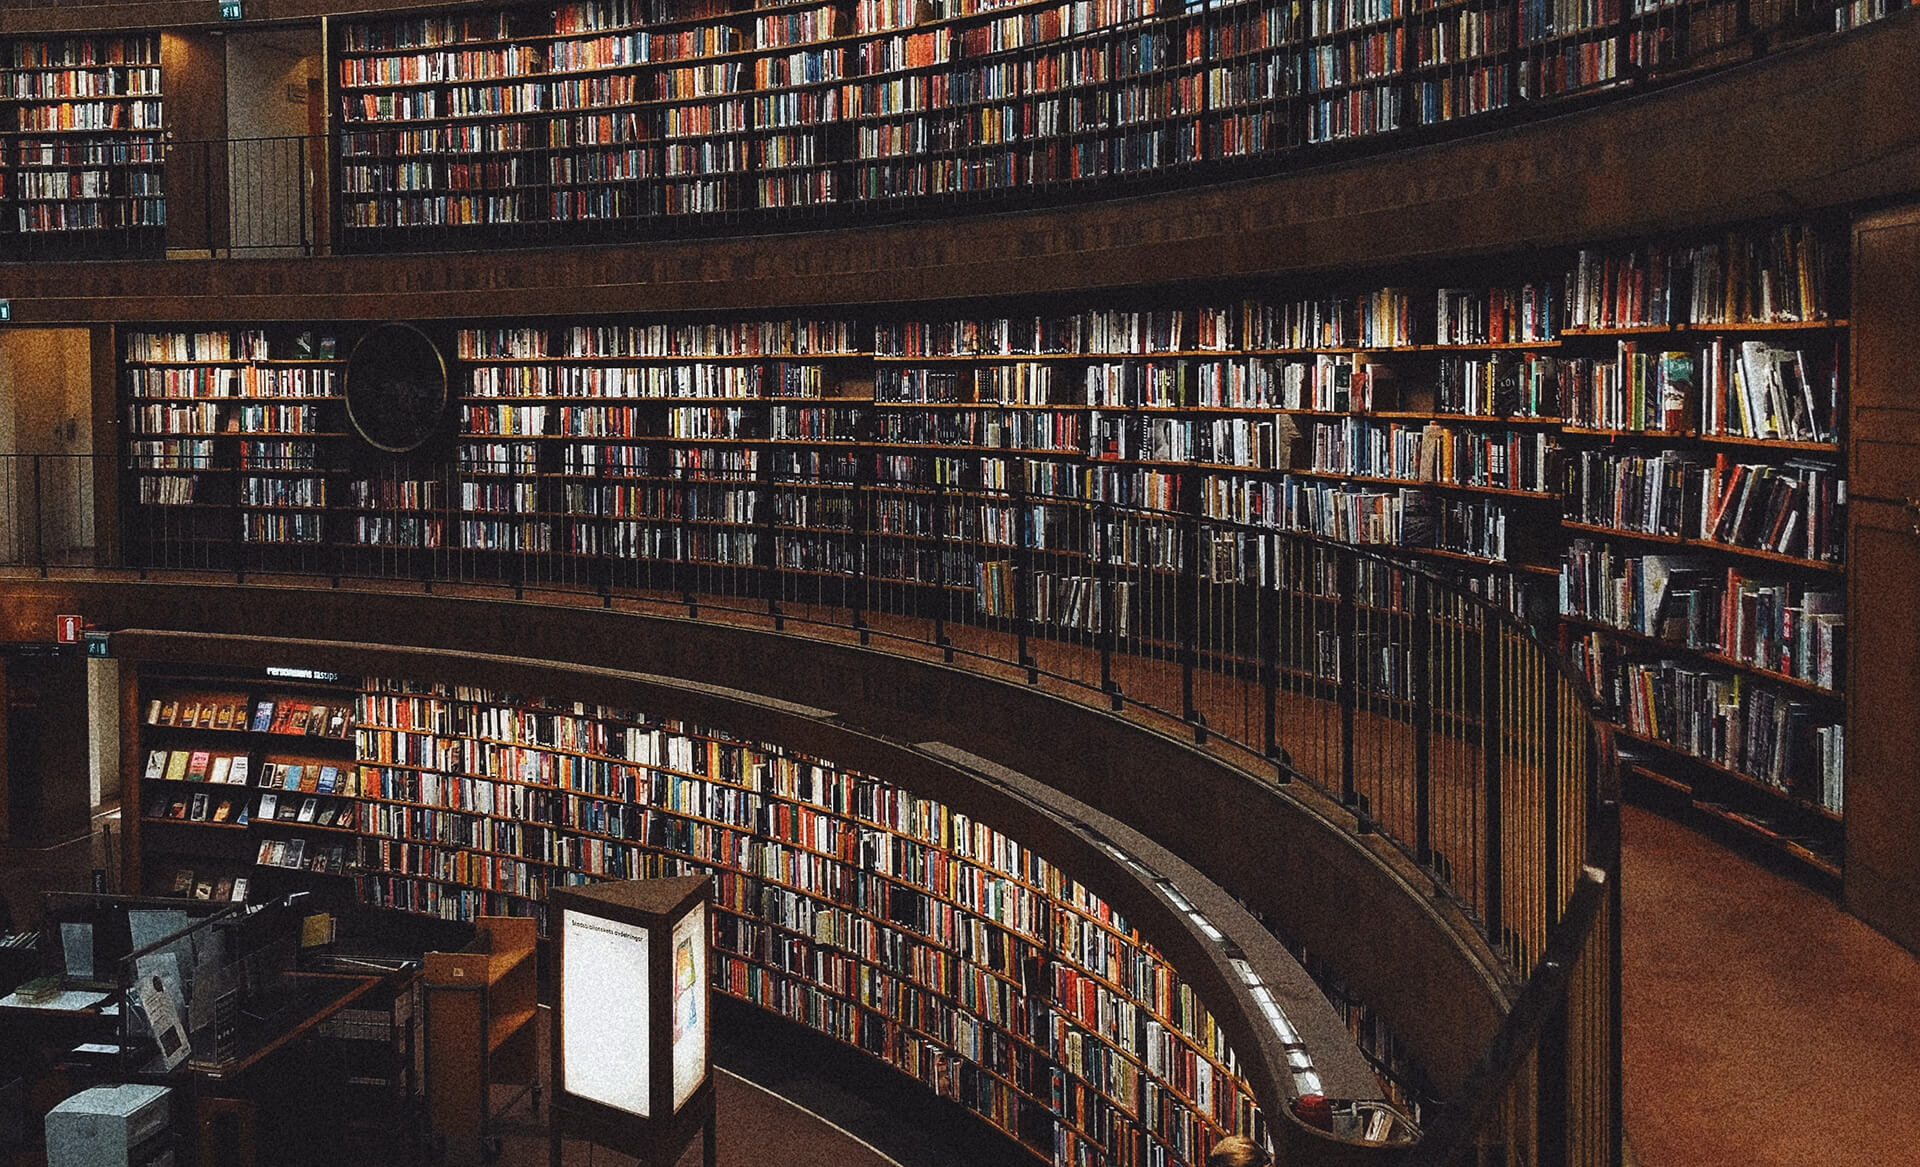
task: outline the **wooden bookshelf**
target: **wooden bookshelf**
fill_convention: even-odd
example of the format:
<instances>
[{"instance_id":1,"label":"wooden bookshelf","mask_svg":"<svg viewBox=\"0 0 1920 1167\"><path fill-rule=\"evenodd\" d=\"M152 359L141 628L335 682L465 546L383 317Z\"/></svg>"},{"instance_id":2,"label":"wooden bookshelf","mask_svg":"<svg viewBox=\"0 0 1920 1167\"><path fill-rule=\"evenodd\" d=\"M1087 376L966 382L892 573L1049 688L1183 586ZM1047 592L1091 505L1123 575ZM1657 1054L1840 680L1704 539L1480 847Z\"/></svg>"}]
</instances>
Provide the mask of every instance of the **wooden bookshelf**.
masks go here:
<instances>
[{"instance_id":1,"label":"wooden bookshelf","mask_svg":"<svg viewBox=\"0 0 1920 1167\"><path fill-rule=\"evenodd\" d=\"M136 253L158 249L167 222L164 183L166 130L159 37L147 35L8 40L0 74L0 235L12 235L19 247L56 247L79 254L105 245Z\"/></svg>"},{"instance_id":2,"label":"wooden bookshelf","mask_svg":"<svg viewBox=\"0 0 1920 1167\"><path fill-rule=\"evenodd\" d=\"M213 899L218 890L235 899L234 881L247 879L247 897L266 898L325 876L345 877L352 835L358 827L353 749L355 689L329 685L286 685L256 676L223 680L158 674L139 678L135 698L140 717L128 804L141 810L129 833L129 864L145 894L175 894L183 871L191 874L178 893ZM347 887L337 882L325 895L339 901Z\"/></svg>"},{"instance_id":3,"label":"wooden bookshelf","mask_svg":"<svg viewBox=\"0 0 1920 1167\"><path fill-rule=\"evenodd\" d=\"M451 551L466 575L733 596L758 603L825 604L979 623L1009 634L1152 658L1190 650L1244 657L1238 646L1187 644L1182 577L1252 604L1270 603L1281 532L1380 548L1472 587L1543 627L1564 610L1570 633L1598 638L1589 677L1625 720L1649 680L1776 696L1828 773L1812 788L1804 740L1740 798L1779 786L1837 808L1845 716L1838 662L1819 675L1807 661L1810 622L1753 650L1676 646L1666 671L1654 627L1561 601L1599 548L1609 582L1631 561L1698 560L1766 590L1753 623L1782 622L1807 595L1828 596L1844 577L1844 332L1818 234L1791 224L1608 251L1571 251L1558 274L1506 266L1507 282L1347 284L1278 296L1248 287L1172 301L1148 297L993 314L617 319L455 326L442 339L455 356L456 418L439 453L409 466L367 463L323 433L295 438L340 472L312 473L313 500L279 494L284 477L232 469L252 485L163 507L143 501L180 469L136 466L134 513L218 556L222 537L257 555L290 544L246 540L267 518L319 530L316 564L374 554L402 575L444 570ZM135 439L138 456L223 464L227 409L256 407L199 387L225 376L325 377L325 363L261 364L194 349L191 362L143 350L128 385L187 385L196 398L130 399L130 408L183 409L174 435ZM1844 613L1823 599L1827 657L1842 660ZM258 408L329 409L327 396ZM1777 660L1780 640L1796 641L1797 664ZM1299 662L1302 685L1328 662Z\"/></svg>"},{"instance_id":4,"label":"wooden bookshelf","mask_svg":"<svg viewBox=\"0 0 1920 1167\"><path fill-rule=\"evenodd\" d=\"M329 537L324 525L334 478L345 466L345 416L334 332L222 328L195 333L132 330L123 335L122 372L127 413L128 503L135 509L130 529L138 540L227 539L258 549L319 546Z\"/></svg>"}]
</instances>

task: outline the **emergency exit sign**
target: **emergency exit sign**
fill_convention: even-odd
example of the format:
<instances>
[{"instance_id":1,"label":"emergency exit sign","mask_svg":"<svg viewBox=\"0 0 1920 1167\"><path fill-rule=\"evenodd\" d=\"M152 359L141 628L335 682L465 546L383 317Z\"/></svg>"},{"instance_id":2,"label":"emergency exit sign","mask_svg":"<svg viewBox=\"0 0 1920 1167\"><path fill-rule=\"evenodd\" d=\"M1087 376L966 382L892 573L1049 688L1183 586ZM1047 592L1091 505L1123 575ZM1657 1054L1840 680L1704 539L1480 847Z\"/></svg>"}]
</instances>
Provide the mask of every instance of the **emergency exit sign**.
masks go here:
<instances>
[{"instance_id":1,"label":"emergency exit sign","mask_svg":"<svg viewBox=\"0 0 1920 1167\"><path fill-rule=\"evenodd\" d=\"M0 322L11 321L11 304L10 300L4 299L0 299Z\"/></svg>"},{"instance_id":2,"label":"emergency exit sign","mask_svg":"<svg viewBox=\"0 0 1920 1167\"><path fill-rule=\"evenodd\" d=\"M220 0L220 16L222 20L236 21L244 19L243 0Z\"/></svg>"}]
</instances>

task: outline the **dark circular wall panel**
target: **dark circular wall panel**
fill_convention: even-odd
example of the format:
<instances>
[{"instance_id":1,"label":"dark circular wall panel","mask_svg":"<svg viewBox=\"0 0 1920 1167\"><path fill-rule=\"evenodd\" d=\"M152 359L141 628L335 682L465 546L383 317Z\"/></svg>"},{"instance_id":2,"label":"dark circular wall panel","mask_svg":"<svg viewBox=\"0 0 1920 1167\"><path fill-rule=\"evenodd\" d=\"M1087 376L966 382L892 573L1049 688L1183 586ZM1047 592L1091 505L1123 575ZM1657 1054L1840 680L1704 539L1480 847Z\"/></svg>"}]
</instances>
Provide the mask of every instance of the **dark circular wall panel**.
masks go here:
<instances>
[{"instance_id":1,"label":"dark circular wall panel","mask_svg":"<svg viewBox=\"0 0 1920 1167\"><path fill-rule=\"evenodd\" d=\"M437 433L449 399L446 361L433 341L419 329L405 323L386 323L373 328L356 344L348 358L344 389L349 417L356 432L371 445L386 452L403 453L417 449Z\"/></svg>"}]
</instances>

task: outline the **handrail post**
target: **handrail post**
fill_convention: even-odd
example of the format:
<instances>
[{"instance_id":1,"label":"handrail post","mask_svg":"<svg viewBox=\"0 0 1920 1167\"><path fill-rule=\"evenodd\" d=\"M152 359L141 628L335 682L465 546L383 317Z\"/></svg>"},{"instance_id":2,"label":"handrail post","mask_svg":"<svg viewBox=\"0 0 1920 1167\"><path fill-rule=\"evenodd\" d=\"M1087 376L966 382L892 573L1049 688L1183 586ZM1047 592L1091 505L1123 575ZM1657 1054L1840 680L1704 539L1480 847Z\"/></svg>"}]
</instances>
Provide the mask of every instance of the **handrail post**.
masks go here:
<instances>
[{"instance_id":1,"label":"handrail post","mask_svg":"<svg viewBox=\"0 0 1920 1167\"><path fill-rule=\"evenodd\" d=\"M1193 509L1184 510L1178 525L1180 535L1181 563L1177 574L1176 619L1181 671L1181 698L1182 718L1192 726L1196 742L1204 743L1208 731L1196 701L1196 671L1198 662L1199 556L1198 524Z\"/></svg>"},{"instance_id":2,"label":"handrail post","mask_svg":"<svg viewBox=\"0 0 1920 1167\"><path fill-rule=\"evenodd\" d=\"M1489 940L1504 952L1502 898L1502 746L1500 625L1488 614L1480 614L1481 632L1480 688L1482 720L1480 739L1483 768L1483 804L1486 854L1483 911Z\"/></svg>"},{"instance_id":3,"label":"handrail post","mask_svg":"<svg viewBox=\"0 0 1920 1167\"><path fill-rule=\"evenodd\" d=\"M1291 781L1288 761L1279 743L1278 711L1280 663L1280 631L1282 604L1281 537L1274 533L1254 531L1251 538L1265 542L1272 552L1267 558L1271 566L1273 587L1269 588L1266 580L1256 579L1246 586L1251 589L1257 614L1256 624L1258 669L1262 701L1262 751L1264 757L1275 764L1275 779L1281 785Z\"/></svg>"},{"instance_id":4,"label":"handrail post","mask_svg":"<svg viewBox=\"0 0 1920 1167\"><path fill-rule=\"evenodd\" d=\"M946 578L949 498L945 485L935 474L933 528L935 538L932 550L935 568L934 611L934 644L942 649L945 663L954 663L954 648L945 630L946 609L949 602Z\"/></svg>"},{"instance_id":5,"label":"handrail post","mask_svg":"<svg viewBox=\"0 0 1920 1167\"><path fill-rule=\"evenodd\" d=\"M1432 616L1427 606L1432 599L1423 576L1417 573L1408 573L1406 592L1410 623L1410 683L1413 700L1415 827L1416 836L1414 842L1417 861L1430 869L1433 865L1431 783L1431 736L1433 717L1433 702L1429 656L1432 640Z\"/></svg>"},{"instance_id":6,"label":"handrail post","mask_svg":"<svg viewBox=\"0 0 1920 1167\"><path fill-rule=\"evenodd\" d=\"M1561 886L1559 872L1562 839L1560 785L1562 770L1559 743L1560 698L1563 681L1558 672L1542 662L1534 662L1544 673L1542 723L1543 781L1543 870L1544 917L1550 929L1558 923L1561 913Z\"/></svg>"},{"instance_id":7,"label":"handrail post","mask_svg":"<svg viewBox=\"0 0 1920 1167\"><path fill-rule=\"evenodd\" d=\"M44 544L45 524L42 466L43 455L35 454L33 458L34 504L33 508L35 559L42 578L47 578L48 570Z\"/></svg>"},{"instance_id":8,"label":"handrail post","mask_svg":"<svg viewBox=\"0 0 1920 1167\"><path fill-rule=\"evenodd\" d=\"M1103 554L1099 536L1102 526L1101 511L1104 501L1096 501L1084 513L1088 524L1082 543L1090 559L1090 573L1095 582L1095 597L1098 607L1096 637L1099 659L1101 692L1108 696L1113 711L1120 712L1125 703L1113 676L1113 655L1118 633L1118 571L1111 565L1109 554ZM1110 504L1106 509L1109 523L1112 517Z\"/></svg>"},{"instance_id":9,"label":"handrail post","mask_svg":"<svg viewBox=\"0 0 1920 1167\"><path fill-rule=\"evenodd\" d=\"M1335 664L1338 709L1340 713L1340 787L1342 804L1350 808L1358 808L1363 824L1366 818L1364 804L1356 786L1355 725L1358 689L1357 612L1354 601L1356 565L1353 551L1343 548L1334 552L1337 588Z\"/></svg>"}]
</instances>

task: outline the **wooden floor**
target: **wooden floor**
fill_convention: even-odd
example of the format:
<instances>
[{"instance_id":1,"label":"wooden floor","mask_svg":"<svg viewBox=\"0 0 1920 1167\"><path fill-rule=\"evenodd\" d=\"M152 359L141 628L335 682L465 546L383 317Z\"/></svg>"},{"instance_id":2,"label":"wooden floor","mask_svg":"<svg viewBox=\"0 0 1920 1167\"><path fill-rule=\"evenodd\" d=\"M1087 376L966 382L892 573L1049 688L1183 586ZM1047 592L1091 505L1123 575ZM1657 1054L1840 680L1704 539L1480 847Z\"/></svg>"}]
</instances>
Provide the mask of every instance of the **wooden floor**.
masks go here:
<instances>
[{"instance_id":1,"label":"wooden floor","mask_svg":"<svg viewBox=\"0 0 1920 1167\"><path fill-rule=\"evenodd\" d=\"M1623 823L1624 1090L1628 1135L1641 1167L1876 1167L1920 1163L1920 960L1845 912L1830 899L1728 851L1686 827L1647 811L1627 806Z\"/></svg>"}]
</instances>

